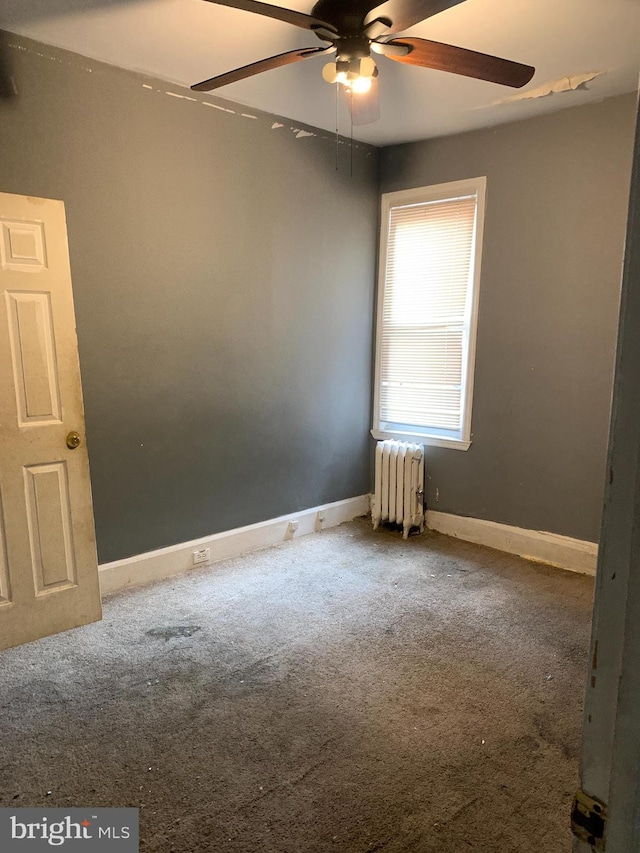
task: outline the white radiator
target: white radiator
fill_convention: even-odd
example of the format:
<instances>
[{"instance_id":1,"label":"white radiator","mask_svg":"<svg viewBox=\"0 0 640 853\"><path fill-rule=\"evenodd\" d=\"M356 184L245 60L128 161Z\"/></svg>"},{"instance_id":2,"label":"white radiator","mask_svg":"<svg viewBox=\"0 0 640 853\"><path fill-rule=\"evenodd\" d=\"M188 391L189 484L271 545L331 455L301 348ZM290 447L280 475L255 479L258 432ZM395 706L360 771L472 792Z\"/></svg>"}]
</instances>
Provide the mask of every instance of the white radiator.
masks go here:
<instances>
[{"instance_id":1,"label":"white radiator","mask_svg":"<svg viewBox=\"0 0 640 853\"><path fill-rule=\"evenodd\" d=\"M424 528L424 449L421 445L390 440L377 442L375 461L375 490L372 503L372 519L375 530L381 522L395 523L403 526L403 538L407 539L411 528L419 527L421 533Z\"/></svg>"}]
</instances>

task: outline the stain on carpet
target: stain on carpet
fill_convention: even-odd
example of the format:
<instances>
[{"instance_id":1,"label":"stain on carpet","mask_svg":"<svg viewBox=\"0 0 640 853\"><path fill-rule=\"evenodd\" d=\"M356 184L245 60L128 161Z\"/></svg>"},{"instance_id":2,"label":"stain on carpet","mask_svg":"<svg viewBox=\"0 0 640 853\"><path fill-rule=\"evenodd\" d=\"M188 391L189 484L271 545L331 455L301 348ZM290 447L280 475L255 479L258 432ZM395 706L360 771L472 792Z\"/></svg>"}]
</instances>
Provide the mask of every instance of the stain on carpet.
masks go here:
<instances>
[{"instance_id":1,"label":"stain on carpet","mask_svg":"<svg viewBox=\"0 0 640 853\"><path fill-rule=\"evenodd\" d=\"M180 625L182 626L159 627L153 628L144 632L149 636L167 641L171 639L180 638L191 637L197 632L201 630L201 626L195 625Z\"/></svg>"}]
</instances>

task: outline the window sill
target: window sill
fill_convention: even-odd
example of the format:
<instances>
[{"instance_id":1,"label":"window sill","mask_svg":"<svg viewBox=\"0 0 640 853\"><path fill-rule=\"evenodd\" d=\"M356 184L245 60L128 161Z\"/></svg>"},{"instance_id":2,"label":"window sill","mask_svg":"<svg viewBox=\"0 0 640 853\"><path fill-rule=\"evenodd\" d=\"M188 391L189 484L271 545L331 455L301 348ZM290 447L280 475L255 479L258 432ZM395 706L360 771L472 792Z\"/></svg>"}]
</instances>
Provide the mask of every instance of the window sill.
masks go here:
<instances>
[{"instance_id":1,"label":"window sill","mask_svg":"<svg viewBox=\"0 0 640 853\"><path fill-rule=\"evenodd\" d=\"M370 432L373 438L377 440L385 440L390 439L394 440L411 442L427 446L446 448L467 451L471 445L471 440L436 437L419 434L392 432L376 429L371 429Z\"/></svg>"}]
</instances>

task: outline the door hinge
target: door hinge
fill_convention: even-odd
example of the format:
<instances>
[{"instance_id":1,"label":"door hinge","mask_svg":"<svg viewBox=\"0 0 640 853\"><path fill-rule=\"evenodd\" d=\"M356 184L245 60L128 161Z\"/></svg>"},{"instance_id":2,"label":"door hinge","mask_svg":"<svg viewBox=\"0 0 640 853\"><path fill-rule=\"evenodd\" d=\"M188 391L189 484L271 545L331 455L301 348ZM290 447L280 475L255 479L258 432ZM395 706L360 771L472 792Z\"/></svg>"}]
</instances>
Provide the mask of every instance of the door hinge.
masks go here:
<instances>
[{"instance_id":1,"label":"door hinge","mask_svg":"<svg viewBox=\"0 0 640 853\"><path fill-rule=\"evenodd\" d=\"M580 790L576 793L573 803L571 817L571 825L573 834L579 839L587 843L596 851L605 851L605 832L607 816L607 808L604 803Z\"/></svg>"}]
</instances>

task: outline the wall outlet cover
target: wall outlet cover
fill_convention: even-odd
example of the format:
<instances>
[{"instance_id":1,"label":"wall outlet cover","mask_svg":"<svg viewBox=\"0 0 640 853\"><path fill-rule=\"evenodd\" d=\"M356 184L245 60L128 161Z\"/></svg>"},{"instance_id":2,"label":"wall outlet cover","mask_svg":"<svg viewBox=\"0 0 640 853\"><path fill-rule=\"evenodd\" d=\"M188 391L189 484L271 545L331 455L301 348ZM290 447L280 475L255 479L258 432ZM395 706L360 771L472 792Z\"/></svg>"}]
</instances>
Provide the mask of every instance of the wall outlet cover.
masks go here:
<instances>
[{"instance_id":1,"label":"wall outlet cover","mask_svg":"<svg viewBox=\"0 0 640 853\"><path fill-rule=\"evenodd\" d=\"M199 550L193 551L193 564L196 565L210 561L210 548L204 548Z\"/></svg>"}]
</instances>

